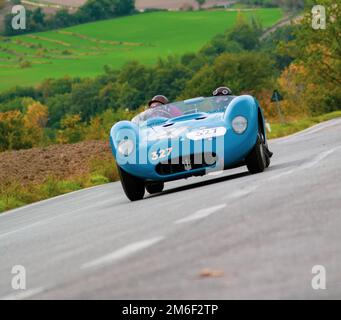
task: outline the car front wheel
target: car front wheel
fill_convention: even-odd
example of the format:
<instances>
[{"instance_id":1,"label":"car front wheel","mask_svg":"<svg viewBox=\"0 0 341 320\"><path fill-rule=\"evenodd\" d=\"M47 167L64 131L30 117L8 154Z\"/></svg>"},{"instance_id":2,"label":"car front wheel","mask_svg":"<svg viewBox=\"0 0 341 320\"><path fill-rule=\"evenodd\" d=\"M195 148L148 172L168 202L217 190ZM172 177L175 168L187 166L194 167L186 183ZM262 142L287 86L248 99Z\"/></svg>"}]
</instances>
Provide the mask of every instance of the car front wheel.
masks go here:
<instances>
[{"instance_id":1,"label":"car front wheel","mask_svg":"<svg viewBox=\"0 0 341 320\"><path fill-rule=\"evenodd\" d=\"M158 183L154 183L148 184L146 185L146 189L149 194L154 194L162 192L164 188L164 183L162 182Z\"/></svg>"},{"instance_id":2,"label":"car front wheel","mask_svg":"<svg viewBox=\"0 0 341 320\"><path fill-rule=\"evenodd\" d=\"M245 161L249 172L253 174L263 172L267 166L268 165L267 161L266 148L263 141L259 135L258 136L257 141L254 147L250 153L246 158Z\"/></svg>"},{"instance_id":3,"label":"car front wheel","mask_svg":"<svg viewBox=\"0 0 341 320\"><path fill-rule=\"evenodd\" d=\"M143 180L128 173L118 166L117 166L120 177L121 183L124 191L129 200L134 201L143 199L145 192L145 185Z\"/></svg>"}]
</instances>

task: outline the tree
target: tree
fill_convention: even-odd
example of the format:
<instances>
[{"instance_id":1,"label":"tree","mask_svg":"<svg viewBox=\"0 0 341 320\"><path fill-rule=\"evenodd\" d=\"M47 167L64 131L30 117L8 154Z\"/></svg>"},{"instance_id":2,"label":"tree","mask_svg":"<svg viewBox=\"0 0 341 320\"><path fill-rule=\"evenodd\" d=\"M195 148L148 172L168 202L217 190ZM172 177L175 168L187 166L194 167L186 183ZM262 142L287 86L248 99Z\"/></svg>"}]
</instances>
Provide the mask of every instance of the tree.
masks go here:
<instances>
[{"instance_id":1,"label":"tree","mask_svg":"<svg viewBox=\"0 0 341 320\"><path fill-rule=\"evenodd\" d=\"M287 25L289 26L284 26L278 29L269 35L269 36L262 40L260 49L270 55L274 56L276 63L276 67L280 70L284 70L294 59L288 54L278 49L278 43L282 42L286 44L291 41L295 38L293 33L297 26L293 25Z\"/></svg>"},{"instance_id":2,"label":"tree","mask_svg":"<svg viewBox=\"0 0 341 320\"><path fill-rule=\"evenodd\" d=\"M245 50L253 50L259 47L259 38L262 33L262 27L259 21L258 21L253 18L249 24L244 15L238 13L236 25L235 24L234 28L229 32L228 39L236 42Z\"/></svg>"},{"instance_id":3,"label":"tree","mask_svg":"<svg viewBox=\"0 0 341 320\"><path fill-rule=\"evenodd\" d=\"M311 11L312 6L308 6L310 9L306 11L303 18L299 23L299 27L294 31L295 39L288 44L282 43L280 47L282 52L289 55L295 59L295 63L300 64L307 71L307 75L303 80L307 83L309 82L319 87L318 91L322 92L323 98L325 102L325 110L335 109L340 107L341 103L341 13L341 6L336 4L333 0L322 0L318 3L326 8L326 21L327 25L325 29L320 29L316 30L312 28L312 21L313 17Z\"/></svg>"},{"instance_id":4,"label":"tree","mask_svg":"<svg viewBox=\"0 0 341 320\"><path fill-rule=\"evenodd\" d=\"M37 8L37 9L33 11L32 20L38 25L44 25L45 19L45 15L41 8Z\"/></svg>"},{"instance_id":5,"label":"tree","mask_svg":"<svg viewBox=\"0 0 341 320\"><path fill-rule=\"evenodd\" d=\"M0 0L0 10L4 8L6 4L6 0Z\"/></svg>"},{"instance_id":6,"label":"tree","mask_svg":"<svg viewBox=\"0 0 341 320\"><path fill-rule=\"evenodd\" d=\"M90 124L85 128L85 140L106 140L108 137L108 133L113 125L117 122L123 120L131 119L136 115L136 111L134 112L124 110L121 108L114 111L114 110L109 109L98 115L94 117L90 120Z\"/></svg>"},{"instance_id":7,"label":"tree","mask_svg":"<svg viewBox=\"0 0 341 320\"><path fill-rule=\"evenodd\" d=\"M238 54L230 53L226 53L221 55L215 59L212 66L206 65L194 75L192 79L187 82L185 89L181 95L181 98L206 95L211 95L212 91L219 86L225 85L231 88L234 92L236 94L248 93L257 95L257 93L264 88L271 87L271 84L274 71L272 58L263 53L253 52L243 52Z\"/></svg>"},{"instance_id":8,"label":"tree","mask_svg":"<svg viewBox=\"0 0 341 320\"><path fill-rule=\"evenodd\" d=\"M60 126L60 120L68 113L70 113L70 111L72 104L71 94L67 93L65 94L57 94L50 97L46 100L46 104L48 107L49 113L48 126L52 128L59 128Z\"/></svg>"},{"instance_id":9,"label":"tree","mask_svg":"<svg viewBox=\"0 0 341 320\"><path fill-rule=\"evenodd\" d=\"M80 7L76 14L75 14L80 22L85 22L92 21L130 14L134 11L135 7L135 0L88 0L84 5Z\"/></svg>"},{"instance_id":10,"label":"tree","mask_svg":"<svg viewBox=\"0 0 341 320\"><path fill-rule=\"evenodd\" d=\"M61 28L69 26L71 26L77 23L77 20L74 15L70 14L69 13L67 9L63 9L58 11L57 11L55 15L49 21L48 19L48 24L49 24L51 28Z\"/></svg>"},{"instance_id":11,"label":"tree","mask_svg":"<svg viewBox=\"0 0 341 320\"><path fill-rule=\"evenodd\" d=\"M171 100L175 99L181 92L185 86L186 82L192 77L193 73L188 67L181 64L178 58L170 56L166 59L160 59L152 71L152 77L151 81L148 86L149 91L151 96L157 94L162 94L167 96Z\"/></svg>"},{"instance_id":12,"label":"tree","mask_svg":"<svg viewBox=\"0 0 341 320\"><path fill-rule=\"evenodd\" d=\"M102 111L99 104L98 97L98 93L100 89L101 85L99 82L94 79L86 79L78 83L73 84L71 94L71 104L70 108L69 113L74 114L80 114L83 121L88 121L94 114Z\"/></svg>"},{"instance_id":13,"label":"tree","mask_svg":"<svg viewBox=\"0 0 341 320\"><path fill-rule=\"evenodd\" d=\"M241 44L236 41L231 39L232 37L228 34L223 34L215 36L208 44L207 44L200 50L200 54L210 58L215 58L221 54L227 52L234 53L239 52L243 50Z\"/></svg>"},{"instance_id":14,"label":"tree","mask_svg":"<svg viewBox=\"0 0 341 320\"><path fill-rule=\"evenodd\" d=\"M44 105L39 102L35 101L29 105L28 109L23 118L24 125L27 130L27 134L26 139L31 146L36 146L40 145L43 139L44 133L44 129L47 123L48 117L48 108Z\"/></svg>"},{"instance_id":15,"label":"tree","mask_svg":"<svg viewBox=\"0 0 341 320\"><path fill-rule=\"evenodd\" d=\"M58 131L57 138L57 142L61 144L74 143L78 142L84 139L84 131L85 127L83 123L81 123L81 116L78 114L74 115L66 115L61 121L61 130Z\"/></svg>"},{"instance_id":16,"label":"tree","mask_svg":"<svg viewBox=\"0 0 341 320\"><path fill-rule=\"evenodd\" d=\"M199 9L201 9L202 5L204 5L206 1L207 0L196 0L196 1L198 5Z\"/></svg>"},{"instance_id":17,"label":"tree","mask_svg":"<svg viewBox=\"0 0 341 320\"><path fill-rule=\"evenodd\" d=\"M32 144L27 143L26 138L26 131L24 125L23 119L23 115L20 111L16 110L15 111L11 111L3 113L0 113L0 151L12 150L16 150L26 148L31 148Z\"/></svg>"}]
</instances>

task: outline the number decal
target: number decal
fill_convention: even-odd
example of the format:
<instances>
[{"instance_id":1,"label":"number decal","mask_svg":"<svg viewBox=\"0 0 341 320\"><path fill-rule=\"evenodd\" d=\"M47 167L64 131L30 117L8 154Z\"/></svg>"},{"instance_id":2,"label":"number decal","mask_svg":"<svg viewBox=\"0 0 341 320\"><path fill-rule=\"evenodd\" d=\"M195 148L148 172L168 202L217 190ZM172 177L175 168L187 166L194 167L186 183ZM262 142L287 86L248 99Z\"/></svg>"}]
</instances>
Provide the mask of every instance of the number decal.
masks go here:
<instances>
[{"instance_id":1,"label":"number decal","mask_svg":"<svg viewBox=\"0 0 341 320\"><path fill-rule=\"evenodd\" d=\"M164 149L161 149L158 151L151 152L151 158L154 162L155 161L159 159L163 159L169 156L170 156L171 152L172 152L172 148L168 148Z\"/></svg>"},{"instance_id":2,"label":"number decal","mask_svg":"<svg viewBox=\"0 0 341 320\"><path fill-rule=\"evenodd\" d=\"M188 133L187 134L187 138L193 140L198 140L207 139L215 137L217 137L225 135L226 132L226 128L224 127L219 127L215 128L205 128L197 130L194 130Z\"/></svg>"}]
</instances>

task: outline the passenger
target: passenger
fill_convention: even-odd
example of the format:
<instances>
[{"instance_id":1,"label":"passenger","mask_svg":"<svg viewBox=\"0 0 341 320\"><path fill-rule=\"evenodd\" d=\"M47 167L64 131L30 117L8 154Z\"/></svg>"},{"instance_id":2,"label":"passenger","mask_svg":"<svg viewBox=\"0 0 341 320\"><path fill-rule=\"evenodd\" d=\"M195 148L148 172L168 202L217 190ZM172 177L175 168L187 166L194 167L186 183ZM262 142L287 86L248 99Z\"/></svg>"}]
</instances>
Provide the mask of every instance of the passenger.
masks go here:
<instances>
[{"instance_id":1,"label":"passenger","mask_svg":"<svg viewBox=\"0 0 341 320\"><path fill-rule=\"evenodd\" d=\"M177 117L182 115L182 112L175 106L169 104L169 101L167 97L163 95L156 95L149 101L148 105L150 109L152 109L165 105L165 107L164 108L160 108L156 109L158 116L172 118Z\"/></svg>"}]
</instances>

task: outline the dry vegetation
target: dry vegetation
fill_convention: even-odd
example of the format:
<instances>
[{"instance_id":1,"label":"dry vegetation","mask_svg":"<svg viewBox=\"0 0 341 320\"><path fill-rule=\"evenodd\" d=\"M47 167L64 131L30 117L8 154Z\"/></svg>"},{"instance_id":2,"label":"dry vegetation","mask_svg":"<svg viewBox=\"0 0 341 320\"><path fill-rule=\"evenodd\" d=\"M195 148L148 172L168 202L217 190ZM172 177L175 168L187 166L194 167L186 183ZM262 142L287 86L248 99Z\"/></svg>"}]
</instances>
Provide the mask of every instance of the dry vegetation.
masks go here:
<instances>
[{"instance_id":1,"label":"dry vegetation","mask_svg":"<svg viewBox=\"0 0 341 320\"><path fill-rule=\"evenodd\" d=\"M108 162L111 161L114 165L108 143L103 141L88 141L80 143L65 145L55 145L45 148L34 148L26 150L12 151L8 151L0 153L0 184L7 180L16 181L23 185L34 183L43 183L49 176L53 176L59 179L73 179L84 176L91 173L91 164L96 160Z\"/></svg>"},{"instance_id":2,"label":"dry vegetation","mask_svg":"<svg viewBox=\"0 0 341 320\"><path fill-rule=\"evenodd\" d=\"M11 151L0 153L0 213L27 204L46 199L62 194L82 189L88 187L118 180L118 176L117 169L107 142L99 141L88 141L75 144L65 145L56 145L46 148L35 148L27 150Z\"/></svg>"}]
</instances>

